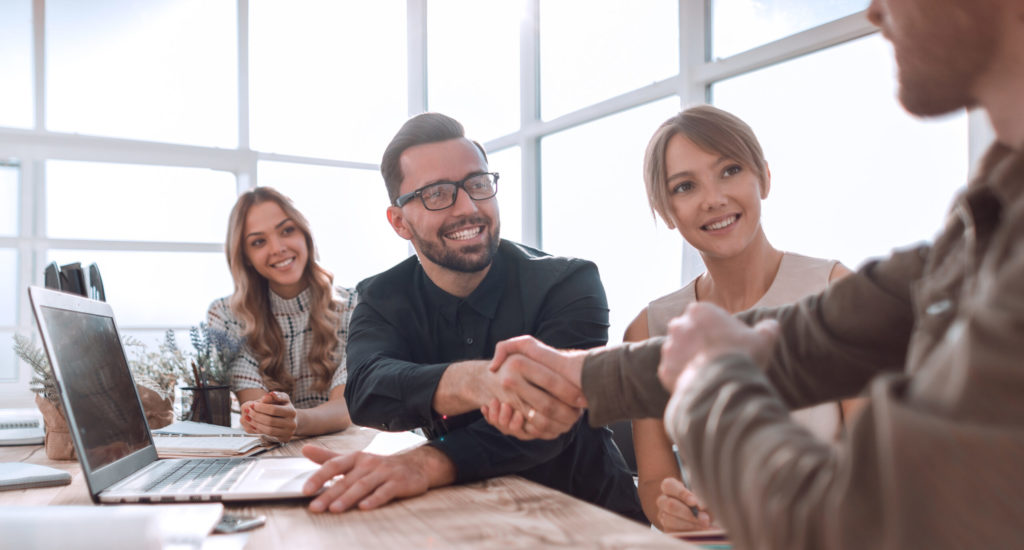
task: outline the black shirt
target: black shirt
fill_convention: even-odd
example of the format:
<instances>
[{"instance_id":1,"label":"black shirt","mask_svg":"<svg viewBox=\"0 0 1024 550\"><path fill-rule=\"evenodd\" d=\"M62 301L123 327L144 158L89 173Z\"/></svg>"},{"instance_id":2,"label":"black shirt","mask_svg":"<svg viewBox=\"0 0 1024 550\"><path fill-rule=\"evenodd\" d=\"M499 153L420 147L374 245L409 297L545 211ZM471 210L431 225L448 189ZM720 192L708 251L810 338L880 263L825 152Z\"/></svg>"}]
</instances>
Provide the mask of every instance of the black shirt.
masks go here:
<instances>
[{"instance_id":1,"label":"black shirt","mask_svg":"<svg viewBox=\"0 0 1024 550\"><path fill-rule=\"evenodd\" d=\"M476 411L444 418L433 411L432 399L445 369L453 362L492 357L497 342L527 333L557 348L591 348L607 343L608 306L596 265L580 259L554 257L522 245L502 240L487 276L466 299L447 294L431 281L415 256L359 284L360 301L351 319L347 356L348 379L345 394L353 423L393 431L423 428L433 446L445 453L455 466L457 483L514 473L646 523L630 473L606 428L590 428L585 416L565 434L553 440L523 441L500 433Z\"/></svg>"}]
</instances>

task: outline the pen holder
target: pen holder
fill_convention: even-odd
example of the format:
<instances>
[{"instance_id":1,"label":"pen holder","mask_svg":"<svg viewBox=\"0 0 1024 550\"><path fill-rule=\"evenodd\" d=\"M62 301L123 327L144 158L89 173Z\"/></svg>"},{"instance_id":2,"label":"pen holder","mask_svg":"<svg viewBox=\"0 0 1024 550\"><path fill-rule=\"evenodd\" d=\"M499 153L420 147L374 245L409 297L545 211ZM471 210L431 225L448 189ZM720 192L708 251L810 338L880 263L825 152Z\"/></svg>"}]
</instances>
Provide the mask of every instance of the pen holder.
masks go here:
<instances>
[{"instance_id":1,"label":"pen holder","mask_svg":"<svg viewBox=\"0 0 1024 550\"><path fill-rule=\"evenodd\" d=\"M231 417L230 413L231 399L229 387L224 385L197 387L193 386L182 387L184 400L189 398L185 396L191 396L190 403L184 406L185 414L185 419L193 421L226 426L231 426Z\"/></svg>"}]
</instances>

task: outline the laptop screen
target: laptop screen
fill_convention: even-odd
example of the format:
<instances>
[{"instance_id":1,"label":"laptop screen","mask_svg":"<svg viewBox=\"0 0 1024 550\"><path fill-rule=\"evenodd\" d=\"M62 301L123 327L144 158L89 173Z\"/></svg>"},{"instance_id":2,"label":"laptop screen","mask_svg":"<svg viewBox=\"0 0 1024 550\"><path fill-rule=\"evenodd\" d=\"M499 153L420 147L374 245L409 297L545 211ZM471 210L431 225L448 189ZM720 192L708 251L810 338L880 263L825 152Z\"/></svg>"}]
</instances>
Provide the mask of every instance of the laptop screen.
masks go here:
<instances>
[{"instance_id":1,"label":"laptop screen","mask_svg":"<svg viewBox=\"0 0 1024 550\"><path fill-rule=\"evenodd\" d=\"M60 379L85 452L83 463L89 471L95 471L149 445L151 440L119 337L112 318L96 314L42 306L40 310L44 318L55 361L61 372Z\"/></svg>"}]
</instances>

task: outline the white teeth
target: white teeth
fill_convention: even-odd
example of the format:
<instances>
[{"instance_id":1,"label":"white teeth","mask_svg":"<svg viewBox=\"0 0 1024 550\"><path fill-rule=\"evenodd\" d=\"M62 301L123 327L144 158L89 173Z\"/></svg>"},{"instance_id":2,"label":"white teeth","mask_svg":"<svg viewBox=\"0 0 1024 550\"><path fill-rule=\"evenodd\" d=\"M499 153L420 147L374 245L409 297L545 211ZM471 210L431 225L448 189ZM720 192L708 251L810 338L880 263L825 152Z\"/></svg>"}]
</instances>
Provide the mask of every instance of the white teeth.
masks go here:
<instances>
[{"instance_id":1,"label":"white teeth","mask_svg":"<svg viewBox=\"0 0 1024 550\"><path fill-rule=\"evenodd\" d=\"M718 230L727 227L732 224L738 219L738 215L734 215L724 220L704 226L705 229L710 230Z\"/></svg>"},{"instance_id":2,"label":"white teeth","mask_svg":"<svg viewBox=\"0 0 1024 550\"><path fill-rule=\"evenodd\" d=\"M289 259L279 262L275 264L271 264L271 267L276 268L280 268L285 267L289 265L294 262L294 258L289 258Z\"/></svg>"},{"instance_id":3,"label":"white teeth","mask_svg":"<svg viewBox=\"0 0 1024 550\"><path fill-rule=\"evenodd\" d=\"M450 233L445 235L447 239L454 240L464 240L472 238L478 235L482 231L482 227L473 227L475 228L466 229L461 231Z\"/></svg>"}]
</instances>

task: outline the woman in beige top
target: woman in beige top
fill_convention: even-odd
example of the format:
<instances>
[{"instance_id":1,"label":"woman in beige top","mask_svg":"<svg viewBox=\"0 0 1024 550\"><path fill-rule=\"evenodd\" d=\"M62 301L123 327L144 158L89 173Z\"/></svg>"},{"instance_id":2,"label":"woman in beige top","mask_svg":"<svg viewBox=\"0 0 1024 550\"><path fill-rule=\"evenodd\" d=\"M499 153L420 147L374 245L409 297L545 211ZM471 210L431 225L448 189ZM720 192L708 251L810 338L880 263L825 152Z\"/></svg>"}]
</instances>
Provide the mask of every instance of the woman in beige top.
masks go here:
<instances>
[{"instance_id":1,"label":"woman in beige top","mask_svg":"<svg viewBox=\"0 0 1024 550\"><path fill-rule=\"evenodd\" d=\"M757 138L747 124L729 113L707 105L687 109L663 123L649 142L644 161L644 177L650 206L671 229L677 229L686 241L699 251L707 270L682 289L652 302L630 323L623 340L639 341L665 333L669 320L681 314L689 303L706 300L734 313L756 307L781 305L821 291L831 282L851 272L837 262L782 252L770 244L760 223L761 201L769 195L770 173ZM667 532L708 528L713 518L680 480L680 470L661 419L641 419L633 422L633 435L639 475L638 489L645 513L655 526ZM835 438L842 421L845 405L827 404L794 413L810 430L824 438Z\"/></svg>"}]
</instances>

